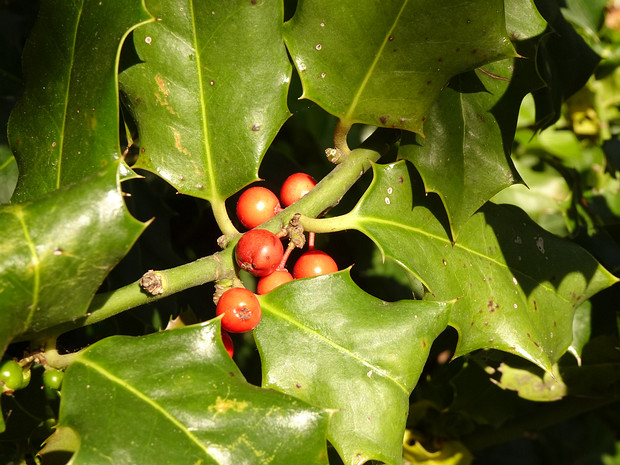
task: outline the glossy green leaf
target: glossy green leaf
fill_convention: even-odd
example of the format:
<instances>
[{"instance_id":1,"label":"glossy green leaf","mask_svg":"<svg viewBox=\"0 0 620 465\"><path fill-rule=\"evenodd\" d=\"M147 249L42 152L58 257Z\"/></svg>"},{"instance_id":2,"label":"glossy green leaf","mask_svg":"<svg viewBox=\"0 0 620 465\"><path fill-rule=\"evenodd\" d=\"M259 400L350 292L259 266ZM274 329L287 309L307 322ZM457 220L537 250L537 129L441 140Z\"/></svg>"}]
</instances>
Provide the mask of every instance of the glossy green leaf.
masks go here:
<instances>
[{"instance_id":1,"label":"glossy green leaf","mask_svg":"<svg viewBox=\"0 0 620 465\"><path fill-rule=\"evenodd\" d=\"M138 338L112 336L90 347L80 355L67 371L63 383L59 428L71 428L80 438L80 447L70 463L77 465L99 463L162 464L291 464L308 465L327 464L325 433L330 413L283 394L248 384L237 367L227 354L221 341L219 321L212 320L201 325L166 331Z\"/></svg>"},{"instance_id":2,"label":"glossy green leaf","mask_svg":"<svg viewBox=\"0 0 620 465\"><path fill-rule=\"evenodd\" d=\"M509 157L512 141L505 147L501 128L492 111L509 87L514 67L512 59L491 64L453 80L451 88L444 90L431 109L425 127L425 138L409 133L405 134L398 153L399 158L410 160L421 174L426 190L438 193L443 201L450 221L451 235L456 241L459 232L471 215L496 193L515 182L519 177Z\"/></svg>"},{"instance_id":3,"label":"glossy green leaf","mask_svg":"<svg viewBox=\"0 0 620 465\"><path fill-rule=\"evenodd\" d=\"M509 35L513 40L522 40L531 38L539 35L543 33L546 27L547 23L537 10L534 0L504 0L504 4L506 19L506 28Z\"/></svg>"},{"instance_id":4,"label":"glossy green leaf","mask_svg":"<svg viewBox=\"0 0 620 465\"><path fill-rule=\"evenodd\" d=\"M0 327L0 351L4 349L12 337L25 332L34 332L83 316L86 312L90 301L108 272L126 253L145 227L127 212L120 189L118 177L119 166L124 166L118 161L108 165L107 170L49 194L34 201L0 207L0 318L3 323Z\"/></svg>"},{"instance_id":5,"label":"glossy green leaf","mask_svg":"<svg viewBox=\"0 0 620 465\"><path fill-rule=\"evenodd\" d=\"M587 301L576 309L573 324L573 339L568 350L576 359L579 365L581 366L583 349L590 340L592 329L592 306L591 301Z\"/></svg>"},{"instance_id":6,"label":"glossy green leaf","mask_svg":"<svg viewBox=\"0 0 620 465\"><path fill-rule=\"evenodd\" d=\"M263 386L280 390L315 405L334 410L327 437L339 452L345 464L361 464L368 460L377 460L390 464L401 464L402 442L408 410L409 395L416 384L427 358L432 342L446 326L451 304L407 300L391 303L384 302L360 290L352 281L347 271L335 274L287 283L260 298L263 316L254 334L263 361Z\"/></svg>"},{"instance_id":7,"label":"glossy green leaf","mask_svg":"<svg viewBox=\"0 0 620 465\"><path fill-rule=\"evenodd\" d=\"M9 138L11 147L18 161L20 176L14 196L16 202L29 200L99 172L121 156L118 134L118 103L117 64L120 48L124 38L137 23L147 20L148 16L141 1L107 0L86 0L76 1L60 0L42 3L39 18L24 51L23 62L26 85L23 96L12 112L9 122Z\"/></svg>"},{"instance_id":8,"label":"glossy green leaf","mask_svg":"<svg viewBox=\"0 0 620 465\"><path fill-rule=\"evenodd\" d=\"M432 103L452 76L478 67L490 62L516 55L505 30L503 0L483 0L467 2L452 2L438 6L434 0L394 0L378 2L371 0L357 1L299 0L294 17L286 23L285 34L286 42L300 75L303 86L303 97L312 100L347 124L359 122L387 127L396 127L420 133Z\"/></svg>"},{"instance_id":9,"label":"glossy green leaf","mask_svg":"<svg viewBox=\"0 0 620 465\"><path fill-rule=\"evenodd\" d=\"M245 185L257 179L258 167L267 148L289 114L286 104L287 94L292 69L281 35L283 10L282 2L275 0L257 1L194 2L183 0L166 1L152 0L146 5L161 20L140 28L134 32L135 47L143 63L130 68L120 76L121 88L127 97L126 101L137 122L140 140L140 156L135 166L158 174L181 192L220 203Z\"/></svg>"},{"instance_id":10,"label":"glossy green leaf","mask_svg":"<svg viewBox=\"0 0 620 465\"><path fill-rule=\"evenodd\" d=\"M341 219L341 227L356 229L370 237L386 255L414 273L425 283L434 300L458 299L451 314L450 323L460 333L456 356L481 348L494 348L518 354L548 370L568 348L572 339L572 323L575 307L592 295L618 281L583 249L574 244L551 235L532 222L524 212L514 207L489 204L476 213L462 229L457 243L452 245L445 220L441 222L442 206L431 196L425 196L419 178L411 178L405 161L375 167L373 183L352 212Z\"/></svg>"}]
</instances>

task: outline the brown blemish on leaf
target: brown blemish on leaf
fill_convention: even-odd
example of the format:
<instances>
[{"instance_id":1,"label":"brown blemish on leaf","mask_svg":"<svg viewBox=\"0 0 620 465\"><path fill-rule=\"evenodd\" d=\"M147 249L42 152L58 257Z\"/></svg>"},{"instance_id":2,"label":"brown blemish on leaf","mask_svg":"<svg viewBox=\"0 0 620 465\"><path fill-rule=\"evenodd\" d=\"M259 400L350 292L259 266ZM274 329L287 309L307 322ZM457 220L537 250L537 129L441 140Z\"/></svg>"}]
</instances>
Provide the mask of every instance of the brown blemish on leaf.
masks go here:
<instances>
[{"instance_id":1,"label":"brown blemish on leaf","mask_svg":"<svg viewBox=\"0 0 620 465\"><path fill-rule=\"evenodd\" d=\"M171 107L168 101L168 95L169 95L164 79L160 76L154 76L158 86L158 90L155 94L155 96L160 105L164 106L168 111L170 113L173 115L179 116Z\"/></svg>"},{"instance_id":2,"label":"brown blemish on leaf","mask_svg":"<svg viewBox=\"0 0 620 465\"><path fill-rule=\"evenodd\" d=\"M175 146L179 152L180 152L186 155L191 156L191 155L188 149L183 146L181 140L181 136L180 132L176 129L173 128L173 132L175 141Z\"/></svg>"},{"instance_id":3,"label":"brown blemish on leaf","mask_svg":"<svg viewBox=\"0 0 620 465\"><path fill-rule=\"evenodd\" d=\"M380 116L379 121L380 119L381 124L384 124L384 126L387 122L388 117L386 116Z\"/></svg>"}]
</instances>

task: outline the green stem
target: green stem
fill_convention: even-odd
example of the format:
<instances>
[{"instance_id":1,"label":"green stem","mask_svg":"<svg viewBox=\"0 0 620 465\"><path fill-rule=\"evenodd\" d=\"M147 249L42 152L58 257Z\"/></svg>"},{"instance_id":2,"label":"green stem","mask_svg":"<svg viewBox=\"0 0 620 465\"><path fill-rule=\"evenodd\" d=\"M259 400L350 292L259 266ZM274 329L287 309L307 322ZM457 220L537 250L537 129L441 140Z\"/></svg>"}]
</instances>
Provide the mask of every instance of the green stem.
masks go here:
<instances>
[{"instance_id":1,"label":"green stem","mask_svg":"<svg viewBox=\"0 0 620 465\"><path fill-rule=\"evenodd\" d=\"M348 122L344 122L341 120L339 120L334 133L334 140L335 148L340 151L342 155L346 156L351 152L348 145L347 138L348 134L352 126L352 124Z\"/></svg>"},{"instance_id":2,"label":"green stem","mask_svg":"<svg viewBox=\"0 0 620 465\"><path fill-rule=\"evenodd\" d=\"M79 351L63 355L59 354L56 347L56 337L53 337L46 341L45 354L45 361L48 366L58 369L64 369L68 367L79 355L82 351Z\"/></svg>"},{"instance_id":3,"label":"green stem","mask_svg":"<svg viewBox=\"0 0 620 465\"><path fill-rule=\"evenodd\" d=\"M304 231L318 233L331 233L350 229L350 218L349 214L339 216L326 218L315 218L304 216L300 216L300 221L304 229Z\"/></svg>"},{"instance_id":4,"label":"green stem","mask_svg":"<svg viewBox=\"0 0 620 465\"><path fill-rule=\"evenodd\" d=\"M234 246L240 236L236 229L232 224L223 202L213 202L214 216L222 232L231 238L224 250L213 255L173 268L153 273L161 278L163 285L161 292L153 295L145 291L140 284L140 280L110 292L95 295L85 316L76 320L55 326L36 333L26 333L17 337L15 341L34 340L43 340L55 337L70 330L96 323L129 309L155 301L192 287L227 278L235 278ZM293 205L285 209L269 221L260 227L278 233L298 211L308 218L317 216L327 209L337 204L344 195L364 172L385 153L395 141L395 131L379 129L360 147L352 151L342 164L338 165L316 185L313 190Z\"/></svg>"},{"instance_id":5,"label":"green stem","mask_svg":"<svg viewBox=\"0 0 620 465\"><path fill-rule=\"evenodd\" d=\"M233 224L227 212L225 204L225 200L221 199L215 199L211 201L211 206L213 213L215 219L221 232L225 235L232 235L240 233Z\"/></svg>"},{"instance_id":6,"label":"green stem","mask_svg":"<svg viewBox=\"0 0 620 465\"><path fill-rule=\"evenodd\" d=\"M36 339L40 340L53 338L67 331L96 323L127 310L142 305L161 299L189 288L228 277L232 278L234 274L234 264L232 254L234 247L231 246L221 252L177 267L157 272L166 284L160 293L152 295L144 291L140 284L140 280L110 292L95 295L85 316L76 320L58 325L36 333L25 333L14 340L18 341Z\"/></svg>"},{"instance_id":7,"label":"green stem","mask_svg":"<svg viewBox=\"0 0 620 465\"><path fill-rule=\"evenodd\" d=\"M397 131L384 129L378 129L358 148L350 152L343 162L338 165L317 184L309 193L265 223L260 227L275 232L286 226L295 213L300 213L307 217L316 217L326 210L338 204L340 200L363 174L388 151L396 139Z\"/></svg>"}]
</instances>

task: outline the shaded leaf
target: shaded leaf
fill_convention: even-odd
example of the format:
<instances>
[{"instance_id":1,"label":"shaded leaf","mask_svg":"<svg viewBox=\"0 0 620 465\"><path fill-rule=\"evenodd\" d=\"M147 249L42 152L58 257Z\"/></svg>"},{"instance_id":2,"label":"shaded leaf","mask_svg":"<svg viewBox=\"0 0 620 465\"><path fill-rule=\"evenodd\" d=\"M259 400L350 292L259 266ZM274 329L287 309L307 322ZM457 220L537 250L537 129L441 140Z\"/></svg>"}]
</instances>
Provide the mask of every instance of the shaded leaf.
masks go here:
<instances>
[{"instance_id":1,"label":"shaded leaf","mask_svg":"<svg viewBox=\"0 0 620 465\"><path fill-rule=\"evenodd\" d=\"M494 348L518 354L548 370L566 350L572 341L572 321L575 307L590 296L618 281L584 250L578 246L549 234L531 221L523 211L513 207L488 204L472 217L462 230L457 243L453 246L449 238L445 221L440 221L442 209L432 197L424 195L419 178L411 178L405 161L383 166L375 166L373 182L356 207L339 221L342 228L356 229L370 237L387 256L416 274L425 284L434 299L443 300L458 298L450 317L450 324L460 333L456 356L481 348Z\"/></svg>"},{"instance_id":2,"label":"shaded leaf","mask_svg":"<svg viewBox=\"0 0 620 465\"><path fill-rule=\"evenodd\" d=\"M405 133L398 154L399 158L411 160L421 174L426 190L439 194L445 206L450 222L451 236L456 241L460 230L472 214L496 193L520 179L510 159L511 139L505 147L502 131L492 111L509 87L513 72L513 59L490 64L466 75L457 76L448 89L444 90L431 109L425 128L425 139L411 133ZM520 102L516 102L515 115Z\"/></svg>"},{"instance_id":3,"label":"shaded leaf","mask_svg":"<svg viewBox=\"0 0 620 465\"><path fill-rule=\"evenodd\" d=\"M117 60L123 39L138 22L147 20L148 16L140 1L113 0L102 2L98 0L82 0L77 2L64 0L42 3L37 23L24 50L23 65L26 84L23 96L14 109L9 120L9 141L19 166L20 176L13 200L19 202L32 199L101 171L121 156L118 134L118 109Z\"/></svg>"},{"instance_id":4,"label":"shaded leaf","mask_svg":"<svg viewBox=\"0 0 620 465\"><path fill-rule=\"evenodd\" d=\"M335 446L346 464L360 464L371 459L393 464L401 463L402 441L407 417L409 396L418 379L426 361L433 340L445 329L451 304L405 300L393 303L384 302L361 291L352 281L348 271L311 279L292 281L259 298L264 316L254 333L263 363L263 385L280 390L313 404L334 410L328 431L328 439Z\"/></svg>"},{"instance_id":5,"label":"shaded leaf","mask_svg":"<svg viewBox=\"0 0 620 465\"><path fill-rule=\"evenodd\" d=\"M275 391L262 389L247 383L222 344L218 319L203 324L135 338L114 336L107 338L84 351L68 369L64 378L59 423L61 435L63 428L71 428L81 439L79 449L70 463L78 464L109 463L252 464L327 464L325 433L329 416L327 412ZM119 441L119 437L132 440Z\"/></svg>"},{"instance_id":6,"label":"shaded leaf","mask_svg":"<svg viewBox=\"0 0 620 465\"><path fill-rule=\"evenodd\" d=\"M107 170L49 194L34 201L0 207L0 316L3 322L0 326L0 348L3 352L12 337L25 332L35 332L84 315L94 294L109 271L126 253L145 227L127 212L120 190L118 175L120 160L108 166Z\"/></svg>"},{"instance_id":7,"label":"shaded leaf","mask_svg":"<svg viewBox=\"0 0 620 465\"><path fill-rule=\"evenodd\" d=\"M192 2L185 0L165 1L151 0L147 6L160 20L140 28L134 32L135 47L144 63L131 67L120 75L121 87L127 97L126 101L137 122L141 149L136 166L158 174L181 192L220 203L245 185L257 179L258 167L266 149L289 114L286 104L288 87L292 69L281 35L283 10L282 2L275 0L260 1Z\"/></svg>"},{"instance_id":8,"label":"shaded leaf","mask_svg":"<svg viewBox=\"0 0 620 465\"><path fill-rule=\"evenodd\" d=\"M349 124L358 122L387 127L395 127L421 133L423 123L434 100L451 77L489 62L516 55L506 33L503 6L503 1L452 2L439 6L431 0L377 2L369 0L354 2L335 2L328 0L300 0L293 18L285 26L286 42L300 75L303 86L303 97L314 101L327 111Z\"/></svg>"},{"instance_id":9,"label":"shaded leaf","mask_svg":"<svg viewBox=\"0 0 620 465\"><path fill-rule=\"evenodd\" d=\"M551 125L558 120L561 115L562 103L586 83L601 59L585 42L573 28L564 18L556 1L544 0L537 3L539 11L549 24L548 32L539 41L536 54L537 68L540 75L546 83L545 87L533 93L536 104L536 121L538 129L543 129Z\"/></svg>"}]
</instances>

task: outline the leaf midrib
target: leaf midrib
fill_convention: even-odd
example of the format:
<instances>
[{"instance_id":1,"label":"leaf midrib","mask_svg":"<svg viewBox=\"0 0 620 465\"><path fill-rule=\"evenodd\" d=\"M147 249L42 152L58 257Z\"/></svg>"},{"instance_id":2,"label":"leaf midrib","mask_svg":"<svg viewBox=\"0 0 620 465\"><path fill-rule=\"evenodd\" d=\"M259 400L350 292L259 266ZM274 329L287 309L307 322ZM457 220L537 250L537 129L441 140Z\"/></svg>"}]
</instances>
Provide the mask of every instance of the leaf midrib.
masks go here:
<instances>
[{"instance_id":1,"label":"leaf midrib","mask_svg":"<svg viewBox=\"0 0 620 465\"><path fill-rule=\"evenodd\" d=\"M14 215L19 219L27 246L30 252L32 261L33 277L32 301L30 310L29 310L24 323L24 331L29 328L39 303L40 289L40 260L36 250L36 247L30 235L28 226L25 220L23 211L21 207L17 207L14 212Z\"/></svg>"},{"instance_id":2,"label":"leaf midrib","mask_svg":"<svg viewBox=\"0 0 620 465\"><path fill-rule=\"evenodd\" d=\"M213 199L218 198L217 187L215 184L215 176L212 159L211 148L209 137L209 129L207 119L207 111L204 92L201 52L198 43L198 31L196 23L194 0L190 0L190 6L193 37L193 47L195 51L196 61L195 59L198 82L201 117L202 130L204 137L204 142L207 177L210 188L209 191Z\"/></svg>"},{"instance_id":3,"label":"leaf midrib","mask_svg":"<svg viewBox=\"0 0 620 465\"><path fill-rule=\"evenodd\" d=\"M409 0L404 0L400 10L395 18L391 27L385 36L381 45L373 61L357 91L346 114L343 118L344 121L351 121L353 113L354 113L360 98L365 89L376 66L383 53L387 43L389 42L389 38L392 34Z\"/></svg>"},{"instance_id":4,"label":"leaf midrib","mask_svg":"<svg viewBox=\"0 0 620 465\"><path fill-rule=\"evenodd\" d=\"M71 87L75 56L75 45L77 41L77 32L79 28L82 14L83 14L83 3L81 3L75 24L75 28L73 32L73 45L71 48L71 56L68 71L68 76L66 90L64 98L64 103L62 123L60 131L56 177L56 189L60 188L61 184L63 155L65 137L65 133L68 115L68 111Z\"/></svg>"},{"instance_id":5,"label":"leaf midrib","mask_svg":"<svg viewBox=\"0 0 620 465\"><path fill-rule=\"evenodd\" d=\"M554 291L550 286L540 282L531 276L520 270L513 270L507 265L479 252L464 246L462 243L457 243L453 246L462 250L467 253L477 256L502 268L509 271L513 274L517 274L535 283L548 292L550 292L566 303L571 303L568 299ZM448 245L452 246L452 242L447 239L427 232L417 228L390 220L367 216L361 216L362 222L371 223L373 222L381 225L385 225L410 231L444 243ZM351 227L371 237L373 236L369 231L365 230L363 224L356 223Z\"/></svg>"},{"instance_id":6,"label":"leaf midrib","mask_svg":"<svg viewBox=\"0 0 620 465\"><path fill-rule=\"evenodd\" d=\"M374 373L378 374L384 378L391 381L396 385L408 396L410 393L406 387L383 369L365 360L341 345L334 342L313 329L292 318L288 315L277 310L273 307L263 304L261 306L263 312L267 311L304 331L309 333L321 340L339 352L353 359L358 363L370 368Z\"/></svg>"},{"instance_id":7,"label":"leaf midrib","mask_svg":"<svg viewBox=\"0 0 620 465\"><path fill-rule=\"evenodd\" d=\"M75 362L83 364L86 367L94 370L110 381L125 389L137 398L150 406L159 412L176 427L181 431L195 444L204 452L205 456L209 457L214 463L217 462L205 447L185 426L158 403L133 386L110 372L97 363L83 355Z\"/></svg>"}]
</instances>

